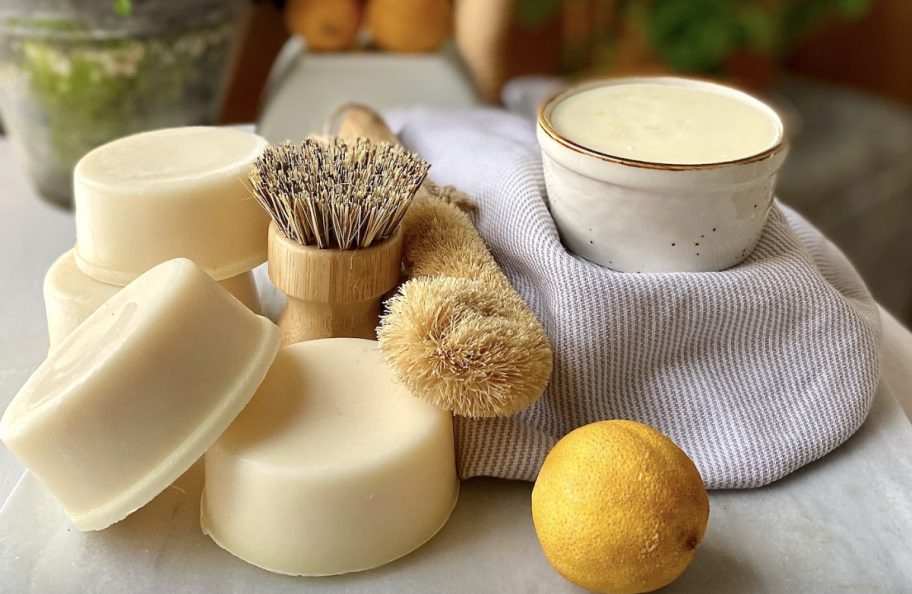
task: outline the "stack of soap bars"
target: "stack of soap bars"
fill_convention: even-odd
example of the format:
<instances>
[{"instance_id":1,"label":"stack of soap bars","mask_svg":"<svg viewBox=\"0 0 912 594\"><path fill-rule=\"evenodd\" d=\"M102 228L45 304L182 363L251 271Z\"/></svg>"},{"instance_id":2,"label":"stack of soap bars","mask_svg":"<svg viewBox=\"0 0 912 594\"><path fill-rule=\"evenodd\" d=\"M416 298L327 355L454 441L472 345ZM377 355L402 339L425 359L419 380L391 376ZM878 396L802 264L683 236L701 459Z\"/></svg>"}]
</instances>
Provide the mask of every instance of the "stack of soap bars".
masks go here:
<instances>
[{"instance_id":1,"label":"stack of soap bars","mask_svg":"<svg viewBox=\"0 0 912 594\"><path fill-rule=\"evenodd\" d=\"M294 575L326 575L369 569L405 555L431 538L447 521L458 495L451 413L413 396L385 363L375 340L335 336L280 348L280 328L260 314L251 269L266 258L268 218L247 188L249 169L267 148L257 135L215 128L182 128L140 134L100 147L82 159L75 171L77 244L50 269L45 286L52 347L48 356L18 393L0 421L0 437L63 506L79 530L99 530L123 519L152 499L205 454L205 489L202 501L201 528L230 553L271 571ZM336 245L304 252L315 264L299 271L288 286L310 284L319 296L321 259L343 262L354 254ZM363 163L365 196L388 181L385 155L415 161L399 149L373 150L362 143L351 146L381 160ZM401 248L386 271L389 291L399 281ZM409 170L412 194L424 176L427 166L420 162ZM385 234L401 242L400 214ZM325 171L326 178L351 174L350 170ZM397 196L407 209L411 194ZM380 311L372 305L373 329Z\"/></svg>"},{"instance_id":2,"label":"stack of soap bars","mask_svg":"<svg viewBox=\"0 0 912 594\"><path fill-rule=\"evenodd\" d=\"M74 174L77 239L75 248L62 255L48 271L44 287L51 351L90 314L132 280L156 264L178 257L186 257L196 263L243 303L258 313L260 306L251 270L266 260L267 217L250 198L244 183L248 168L268 144L256 134L226 128L188 127L139 134L108 143L90 152L77 165Z\"/></svg>"}]
</instances>

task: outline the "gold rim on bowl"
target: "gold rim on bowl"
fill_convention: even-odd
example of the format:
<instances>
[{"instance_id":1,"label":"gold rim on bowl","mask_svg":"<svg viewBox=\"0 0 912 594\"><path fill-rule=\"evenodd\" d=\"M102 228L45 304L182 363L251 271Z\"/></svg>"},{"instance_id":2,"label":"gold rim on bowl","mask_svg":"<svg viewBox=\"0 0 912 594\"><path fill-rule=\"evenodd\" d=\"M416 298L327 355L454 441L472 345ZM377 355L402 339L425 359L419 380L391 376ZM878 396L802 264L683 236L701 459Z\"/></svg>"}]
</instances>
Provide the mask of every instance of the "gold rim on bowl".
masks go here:
<instances>
[{"instance_id":1,"label":"gold rim on bowl","mask_svg":"<svg viewBox=\"0 0 912 594\"><path fill-rule=\"evenodd\" d=\"M788 139L783 119L776 110L761 100L746 92L708 80L694 77L621 77L595 80L559 90L548 97L539 108L537 118L538 125L549 137L570 150L605 161L638 168L671 171L704 170L763 161L771 158L784 150L788 145ZM645 82L660 80L668 81L677 80L719 87L744 95L764 106L774 115L779 124L781 131L779 139L774 145L759 153L738 159L711 163L679 164L650 162L617 156L595 150L571 140L556 130L545 115L546 111L563 96L602 86L623 84L627 81Z\"/></svg>"}]
</instances>

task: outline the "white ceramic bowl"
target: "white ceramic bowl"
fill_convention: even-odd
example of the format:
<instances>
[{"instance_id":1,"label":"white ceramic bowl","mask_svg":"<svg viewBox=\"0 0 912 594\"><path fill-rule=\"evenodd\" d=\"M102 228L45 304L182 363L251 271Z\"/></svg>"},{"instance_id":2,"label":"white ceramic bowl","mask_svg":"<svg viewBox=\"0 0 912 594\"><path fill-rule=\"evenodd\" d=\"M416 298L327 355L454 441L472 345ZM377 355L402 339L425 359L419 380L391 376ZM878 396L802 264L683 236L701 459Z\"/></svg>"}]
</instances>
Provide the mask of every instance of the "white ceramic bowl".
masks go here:
<instances>
[{"instance_id":1,"label":"white ceramic bowl","mask_svg":"<svg viewBox=\"0 0 912 594\"><path fill-rule=\"evenodd\" d=\"M746 93L705 81L667 77L610 79L586 84L563 91L544 103L538 115L537 135L542 151L544 173L550 210L566 247L573 252L599 265L624 272L718 271L736 265L750 254L758 242L772 205L776 175L786 156L788 147L781 119L772 108ZM551 124L550 115L555 105L569 96L597 86L642 82L710 88L748 103L767 113L779 129L779 141L761 153L733 161L703 164L661 164L616 157L581 146L557 132Z\"/></svg>"}]
</instances>

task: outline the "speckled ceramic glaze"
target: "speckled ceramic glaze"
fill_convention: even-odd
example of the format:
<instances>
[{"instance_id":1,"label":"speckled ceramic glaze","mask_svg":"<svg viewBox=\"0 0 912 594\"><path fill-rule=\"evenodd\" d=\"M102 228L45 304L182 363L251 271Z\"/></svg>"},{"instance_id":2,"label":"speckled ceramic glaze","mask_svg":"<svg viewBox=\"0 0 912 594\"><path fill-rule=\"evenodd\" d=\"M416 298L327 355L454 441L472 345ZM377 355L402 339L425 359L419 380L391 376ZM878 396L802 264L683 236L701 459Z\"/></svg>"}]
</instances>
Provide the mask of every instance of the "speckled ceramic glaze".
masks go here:
<instances>
[{"instance_id":1,"label":"speckled ceramic glaze","mask_svg":"<svg viewBox=\"0 0 912 594\"><path fill-rule=\"evenodd\" d=\"M657 78L622 78L590 83L566 90L546 102L539 112L537 134L541 149L550 210L566 247L575 253L597 264L623 272L717 271L736 265L751 253L758 241L772 205L776 175L787 154L787 146L781 120L770 107L747 94L708 82L686 79L661 77ZM568 96L601 85L624 84L628 82L649 82L663 84L706 86L752 104L767 113L780 130L779 141L762 153L723 163L677 165L652 163L616 157L584 147L563 136L554 129L549 119L553 107Z\"/></svg>"}]
</instances>

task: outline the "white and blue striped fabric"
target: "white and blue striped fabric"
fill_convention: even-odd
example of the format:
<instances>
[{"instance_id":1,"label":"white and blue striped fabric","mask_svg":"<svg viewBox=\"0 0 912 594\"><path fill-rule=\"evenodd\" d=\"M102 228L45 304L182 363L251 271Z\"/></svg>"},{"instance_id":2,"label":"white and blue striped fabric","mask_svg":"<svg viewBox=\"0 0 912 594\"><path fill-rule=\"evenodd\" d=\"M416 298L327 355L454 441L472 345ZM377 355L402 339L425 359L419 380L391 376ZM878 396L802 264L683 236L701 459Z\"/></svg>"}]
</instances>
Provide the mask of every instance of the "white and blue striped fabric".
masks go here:
<instances>
[{"instance_id":1,"label":"white and blue striped fabric","mask_svg":"<svg viewBox=\"0 0 912 594\"><path fill-rule=\"evenodd\" d=\"M727 271L711 273L626 274L601 268L564 250L548 211L539 152L532 122L492 109L457 112L411 110L394 114L404 143L431 163L431 178L465 192L479 204L476 224L498 263L547 329L555 351L554 376L545 394L533 406L510 418L482 420L457 419L458 466L462 478L484 475L533 481L547 452L561 436L578 426L601 419L624 418L645 422L669 436L692 457L709 488L741 488L765 485L830 452L860 428L871 405L879 378L879 315L874 301L846 258L800 216L777 203L757 249L745 262Z\"/></svg>"}]
</instances>

